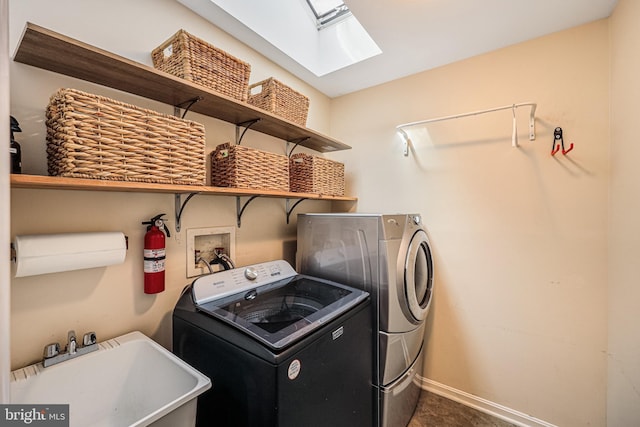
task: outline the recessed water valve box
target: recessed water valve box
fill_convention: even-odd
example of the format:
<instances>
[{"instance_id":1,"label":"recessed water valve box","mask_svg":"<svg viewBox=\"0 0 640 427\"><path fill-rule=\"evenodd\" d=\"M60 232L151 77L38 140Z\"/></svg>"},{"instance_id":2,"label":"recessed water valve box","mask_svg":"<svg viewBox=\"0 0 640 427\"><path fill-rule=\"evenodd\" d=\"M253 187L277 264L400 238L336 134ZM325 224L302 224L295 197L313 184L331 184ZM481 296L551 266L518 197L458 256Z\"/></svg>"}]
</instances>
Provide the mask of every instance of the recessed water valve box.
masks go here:
<instances>
[{"instance_id":1,"label":"recessed water valve box","mask_svg":"<svg viewBox=\"0 0 640 427\"><path fill-rule=\"evenodd\" d=\"M208 227L204 228L187 229L187 239L186 260L187 264L186 273L187 277L193 277L209 273L208 263L213 272L221 271L222 266L214 262L218 254L225 254L235 261L235 227Z\"/></svg>"}]
</instances>

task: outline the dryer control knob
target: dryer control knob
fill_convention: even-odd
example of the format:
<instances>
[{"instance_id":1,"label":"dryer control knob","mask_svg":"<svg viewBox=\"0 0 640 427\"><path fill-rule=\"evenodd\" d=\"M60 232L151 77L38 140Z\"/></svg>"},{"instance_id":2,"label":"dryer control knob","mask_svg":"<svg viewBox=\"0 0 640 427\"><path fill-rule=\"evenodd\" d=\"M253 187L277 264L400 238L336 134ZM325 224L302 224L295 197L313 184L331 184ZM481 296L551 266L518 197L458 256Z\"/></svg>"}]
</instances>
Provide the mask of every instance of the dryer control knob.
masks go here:
<instances>
[{"instance_id":1,"label":"dryer control knob","mask_svg":"<svg viewBox=\"0 0 640 427\"><path fill-rule=\"evenodd\" d=\"M258 278L258 272L255 268L251 267L247 267L249 268L245 269L244 274L245 278L252 281Z\"/></svg>"}]
</instances>

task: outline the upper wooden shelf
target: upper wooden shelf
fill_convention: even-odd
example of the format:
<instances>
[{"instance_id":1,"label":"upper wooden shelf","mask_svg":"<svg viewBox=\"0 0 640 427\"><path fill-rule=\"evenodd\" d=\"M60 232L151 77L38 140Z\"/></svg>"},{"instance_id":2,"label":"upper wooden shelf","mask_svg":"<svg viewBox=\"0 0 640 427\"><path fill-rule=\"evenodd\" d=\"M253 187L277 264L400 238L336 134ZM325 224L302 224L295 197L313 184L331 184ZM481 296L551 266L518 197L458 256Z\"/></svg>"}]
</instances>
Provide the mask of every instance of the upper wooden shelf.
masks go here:
<instances>
[{"instance_id":1,"label":"upper wooden shelf","mask_svg":"<svg viewBox=\"0 0 640 427\"><path fill-rule=\"evenodd\" d=\"M116 181L50 176L11 174L11 188L48 189L71 190L130 192L163 193L183 194L192 193L226 196L259 196L275 198L306 199L342 201L357 201L356 197L322 195L318 194L276 191L205 186L182 185Z\"/></svg>"},{"instance_id":2,"label":"upper wooden shelf","mask_svg":"<svg viewBox=\"0 0 640 427\"><path fill-rule=\"evenodd\" d=\"M301 145L319 152L327 152L350 149L348 145L243 102L234 99L145 65L97 48L28 22L14 57L14 61L26 64L127 92L164 103L177 106L198 97L203 98L192 106L189 110L239 125L252 120L259 119L250 129L288 141L297 142Z\"/></svg>"}]
</instances>

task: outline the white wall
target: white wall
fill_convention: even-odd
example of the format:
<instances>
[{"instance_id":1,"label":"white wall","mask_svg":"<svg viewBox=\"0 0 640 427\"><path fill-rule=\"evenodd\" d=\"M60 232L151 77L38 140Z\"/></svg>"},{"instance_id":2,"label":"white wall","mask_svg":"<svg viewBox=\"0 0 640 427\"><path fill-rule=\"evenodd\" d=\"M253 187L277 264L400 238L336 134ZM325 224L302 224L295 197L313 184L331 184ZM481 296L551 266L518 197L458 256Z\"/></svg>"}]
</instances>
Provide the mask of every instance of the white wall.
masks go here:
<instances>
[{"instance_id":1,"label":"white wall","mask_svg":"<svg viewBox=\"0 0 640 427\"><path fill-rule=\"evenodd\" d=\"M608 313L608 398L607 425L611 427L624 427L640 424L640 287L638 283L637 263L640 256L640 197L640 179L637 162L640 158L640 147L638 143L637 118L640 111L640 59L637 52L640 41L640 29L637 24L640 19L640 2L632 0L620 0L611 18L611 35L612 43L611 66L611 194Z\"/></svg>"},{"instance_id":2,"label":"white wall","mask_svg":"<svg viewBox=\"0 0 640 427\"><path fill-rule=\"evenodd\" d=\"M232 197L197 196L190 201L184 212L181 233L175 233L174 198L172 194L118 193L73 191L13 189L11 193L11 235L92 231L123 231L129 238L129 250L125 264L110 267L13 279L11 301L12 345L11 364L14 369L41 359L43 345L55 341L65 341L67 329L75 329L78 335L94 329L100 341L133 330L140 330L169 348L171 340L171 312L180 292L189 281L185 273L187 228L236 225L236 200ZM11 1L10 16L10 53L14 52L26 22L28 21L133 60L151 65L150 52L181 28L252 64L251 83L272 75L310 97L308 127L327 133L329 99L173 0L60 1L36 0ZM70 87L110 97L172 115L173 107L11 61L11 112L19 121L24 132L16 135L22 146L24 173L46 175L44 111L50 97L59 87ZM285 221L285 201L280 199L259 199L252 202L242 218L242 227L236 231L236 264L241 265L281 258L294 262L296 226L294 214L290 226ZM167 213L169 227L173 232L167 243L167 291L155 296L143 294L142 288L142 248L145 229L140 223L161 212ZM205 124L208 154L216 145L235 139L235 127L230 124L189 112L188 118ZM286 148L283 141L250 131L242 144L284 154ZM306 201L297 207L295 213L330 210L329 202Z\"/></svg>"},{"instance_id":3,"label":"white wall","mask_svg":"<svg viewBox=\"0 0 640 427\"><path fill-rule=\"evenodd\" d=\"M335 99L331 109L331 135L351 144L355 149L334 156L350 166L348 191L358 195L360 211L420 212L429 231L435 257L435 298L430 325L424 375L432 380L560 426L605 426L606 384L607 233L609 122L609 49L608 22L604 20L524 43ZM528 101L538 102L536 141L528 142L528 110L517 110L520 148L511 148L512 111L507 111L413 128L409 133L414 144L410 157L403 157L396 124ZM575 142L575 149L567 156L550 156L554 127L563 127L566 143Z\"/></svg>"}]
</instances>

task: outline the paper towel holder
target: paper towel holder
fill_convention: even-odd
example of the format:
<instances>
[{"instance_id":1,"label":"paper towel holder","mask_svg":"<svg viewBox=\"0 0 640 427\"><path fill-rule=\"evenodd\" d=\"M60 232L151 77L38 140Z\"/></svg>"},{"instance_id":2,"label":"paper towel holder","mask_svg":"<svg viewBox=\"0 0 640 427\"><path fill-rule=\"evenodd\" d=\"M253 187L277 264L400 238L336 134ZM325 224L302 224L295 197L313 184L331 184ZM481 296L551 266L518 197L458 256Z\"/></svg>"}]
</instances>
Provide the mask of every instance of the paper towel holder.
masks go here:
<instances>
[{"instance_id":1,"label":"paper towel holder","mask_svg":"<svg viewBox=\"0 0 640 427\"><path fill-rule=\"evenodd\" d=\"M127 248L127 237L121 232L84 232L82 233L68 233L16 236L11 245L11 254L14 277L21 277L99 267L123 263L125 259Z\"/></svg>"}]
</instances>

